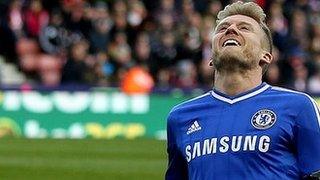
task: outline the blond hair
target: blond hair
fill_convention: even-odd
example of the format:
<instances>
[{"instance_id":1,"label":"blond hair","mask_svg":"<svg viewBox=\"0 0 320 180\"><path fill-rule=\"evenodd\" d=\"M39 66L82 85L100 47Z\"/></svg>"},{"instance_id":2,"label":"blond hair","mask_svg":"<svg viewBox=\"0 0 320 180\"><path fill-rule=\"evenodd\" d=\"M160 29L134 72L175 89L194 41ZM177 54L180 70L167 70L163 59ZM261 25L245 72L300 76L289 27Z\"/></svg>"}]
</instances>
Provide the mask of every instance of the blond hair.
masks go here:
<instances>
[{"instance_id":1,"label":"blond hair","mask_svg":"<svg viewBox=\"0 0 320 180\"><path fill-rule=\"evenodd\" d=\"M259 24L265 35L265 41L262 43L265 49L267 49L272 55L272 46L273 48L272 41L272 36L270 31L265 21L266 21L266 15L263 10L260 6L253 2L249 2L245 3L239 1L225 7L223 10L218 13L216 21L216 24L218 24L224 19L230 16L235 15L244 15L253 18ZM264 67L263 68L263 73L267 70L267 66L266 66Z\"/></svg>"}]
</instances>

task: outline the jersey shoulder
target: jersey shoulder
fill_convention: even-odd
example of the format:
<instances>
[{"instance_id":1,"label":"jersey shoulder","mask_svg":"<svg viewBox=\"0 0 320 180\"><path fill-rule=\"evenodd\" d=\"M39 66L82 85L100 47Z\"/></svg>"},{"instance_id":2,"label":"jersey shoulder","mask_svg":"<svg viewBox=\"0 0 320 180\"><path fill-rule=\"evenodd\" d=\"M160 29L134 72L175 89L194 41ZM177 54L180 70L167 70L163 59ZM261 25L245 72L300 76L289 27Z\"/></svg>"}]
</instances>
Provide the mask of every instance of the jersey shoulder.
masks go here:
<instances>
[{"instance_id":1,"label":"jersey shoulder","mask_svg":"<svg viewBox=\"0 0 320 180\"><path fill-rule=\"evenodd\" d=\"M275 98L279 98L280 101L284 101L288 103L291 103L297 106L308 105L316 106L316 104L313 98L309 95L305 93L285 88L273 86L272 88L271 86L271 93L277 97Z\"/></svg>"},{"instance_id":2,"label":"jersey shoulder","mask_svg":"<svg viewBox=\"0 0 320 180\"><path fill-rule=\"evenodd\" d=\"M205 107L206 105L209 101L211 97L211 96L210 92L208 92L204 94L191 99L183 102L177 105L172 108L169 114L169 116L176 116L177 114L181 114L185 112L195 111L201 107Z\"/></svg>"}]
</instances>

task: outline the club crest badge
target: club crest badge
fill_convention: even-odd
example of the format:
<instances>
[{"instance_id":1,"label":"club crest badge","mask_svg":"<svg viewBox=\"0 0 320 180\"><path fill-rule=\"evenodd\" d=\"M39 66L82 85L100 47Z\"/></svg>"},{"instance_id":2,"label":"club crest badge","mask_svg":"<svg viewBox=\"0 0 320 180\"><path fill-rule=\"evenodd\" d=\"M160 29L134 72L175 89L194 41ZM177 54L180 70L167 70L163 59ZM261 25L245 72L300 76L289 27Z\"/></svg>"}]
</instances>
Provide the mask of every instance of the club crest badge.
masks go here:
<instances>
[{"instance_id":1,"label":"club crest badge","mask_svg":"<svg viewBox=\"0 0 320 180\"><path fill-rule=\"evenodd\" d=\"M254 114L251 120L251 124L257 129L261 129L262 130L267 129L274 125L276 121L276 115L273 111L266 109L264 109L259 111Z\"/></svg>"}]
</instances>

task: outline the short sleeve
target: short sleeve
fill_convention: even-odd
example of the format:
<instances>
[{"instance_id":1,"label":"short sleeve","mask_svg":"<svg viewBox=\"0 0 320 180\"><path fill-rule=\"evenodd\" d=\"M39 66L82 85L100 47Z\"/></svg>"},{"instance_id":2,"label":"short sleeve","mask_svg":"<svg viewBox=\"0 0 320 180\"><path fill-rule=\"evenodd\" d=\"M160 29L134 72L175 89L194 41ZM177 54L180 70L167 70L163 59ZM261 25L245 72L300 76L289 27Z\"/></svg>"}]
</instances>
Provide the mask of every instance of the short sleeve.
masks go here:
<instances>
[{"instance_id":1,"label":"short sleeve","mask_svg":"<svg viewBox=\"0 0 320 180\"><path fill-rule=\"evenodd\" d=\"M295 129L294 134L297 157L300 170L303 176L309 175L320 170L320 124L319 111L316 102L309 97L304 103L299 104L299 113L297 116Z\"/></svg>"},{"instance_id":2,"label":"short sleeve","mask_svg":"<svg viewBox=\"0 0 320 180\"><path fill-rule=\"evenodd\" d=\"M165 177L166 180L187 180L188 178L188 174L186 162L185 158L182 155L178 149L177 144L176 131L173 129L175 129L172 117L169 115L167 122L167 144L168 162L168 166Z\"/></svg>"}]
</instances>

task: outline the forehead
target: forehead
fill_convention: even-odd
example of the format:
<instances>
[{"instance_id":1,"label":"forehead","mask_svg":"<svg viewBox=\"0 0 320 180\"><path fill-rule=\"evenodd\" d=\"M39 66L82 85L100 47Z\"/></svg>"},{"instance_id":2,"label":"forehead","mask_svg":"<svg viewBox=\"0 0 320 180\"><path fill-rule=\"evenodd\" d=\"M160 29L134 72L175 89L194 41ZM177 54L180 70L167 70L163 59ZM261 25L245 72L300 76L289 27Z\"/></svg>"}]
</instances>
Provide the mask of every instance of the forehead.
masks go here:
<instances>
[{"instance_id":1,"label":"forehead","mask_svg":"<svg viewBox=\"0 0 320 180\"><path fill-rule=\"evenodd\" d=\"M252 18L248 16L242 15L233 15L229 16L222 20L220 22L217 26L219 26L221 24L225 24L225 23L229 24L233 24L236 23L234 24L242 23L242 22L250 24L254 27L258 27L259 28L260 26L258 22Z\"/></svg>"}]
</instances>

